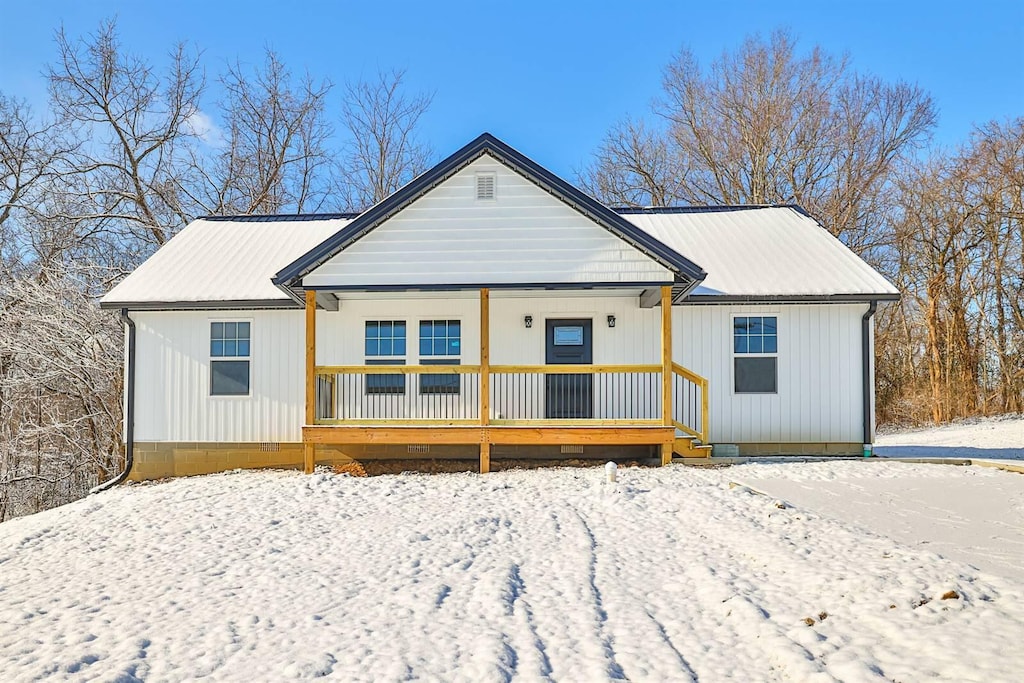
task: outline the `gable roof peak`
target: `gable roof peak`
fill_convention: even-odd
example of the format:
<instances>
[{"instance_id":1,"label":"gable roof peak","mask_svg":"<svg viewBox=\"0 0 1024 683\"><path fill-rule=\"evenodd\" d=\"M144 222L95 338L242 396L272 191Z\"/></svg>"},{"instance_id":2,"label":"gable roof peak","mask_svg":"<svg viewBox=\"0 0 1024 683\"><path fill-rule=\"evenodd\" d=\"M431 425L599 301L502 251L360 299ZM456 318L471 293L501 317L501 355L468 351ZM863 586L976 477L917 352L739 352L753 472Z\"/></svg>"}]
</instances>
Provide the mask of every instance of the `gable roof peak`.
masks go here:
<instances>
[{"instance_id":1,"label":"gable roof peak","mask_svg":"<svg viewBox=\"0 0 1024 683\"><path fill-rule=\"evenodd\" d=\"M307 274L475 160L485 153L555 196L559 199L672 271L691 288L707 277L702 268L660 241L656 240L625 218L524 155L486 130L461 148L361 214L348 225L278 272L273 279L274 285L291 290Z\"/></svg>"}]
</instances>

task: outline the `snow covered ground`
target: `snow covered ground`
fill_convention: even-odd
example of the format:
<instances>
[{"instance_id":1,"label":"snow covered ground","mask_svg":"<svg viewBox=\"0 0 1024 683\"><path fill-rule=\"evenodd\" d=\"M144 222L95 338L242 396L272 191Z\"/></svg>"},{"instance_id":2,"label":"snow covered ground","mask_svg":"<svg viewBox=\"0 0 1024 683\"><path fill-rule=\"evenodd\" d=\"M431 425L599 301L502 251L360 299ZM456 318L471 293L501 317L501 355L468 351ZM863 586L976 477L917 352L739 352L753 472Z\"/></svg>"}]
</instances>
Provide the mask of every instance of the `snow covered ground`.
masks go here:
<instances>
[{"instance_id":1,"label":"snow covered ground","mask_svg":"<svg viewBox=\"0 0 1024 683\"><path fill-rule=\"evenodd\" d=\"M606 484L601 469L355 478L280 472L237 473L123 487L66 506L0 525L0 680L276 680L329 676L340 680L593 681L616 679L664 681L1016 681L1024 665L1024 581L990 573L866 530L864 526L775 500L729 482L760 467L811 480L811 465L762 465L708 470L690 468L622 469L618 484ZM970 468L885 462L825 463L869 488L902 480L960 482ZM974 475L992 482L1021 475L985 470Z\"/></svg>"},{"instance_id":2,"label":"snow covered ground","mask_svg":"<svg viewBox=\"0 0 1024 683\"><path fill-rule=\"evenodd\" d=\"M871 461L855 466L850 462L794 463L782 469L777 465L747 465L735 468L733 477L773 497L894 539L921 550L930 550L1017 581L1024 581L1024 475L986 468L948 465L913 465L895 462Z\"/></svg>"},{"instance_id":3,"label":"snow covered ground","mask_svg":"<svg viewBox=\"0 0 1024 683\"><path fill-rule=\"evenodd\" d=\"M1024 580L1024 475L972 467L939 466L906 470L907 464L865 463L876 467L854 468L838 462L792 464L783 469L772 465L754 464L735 469L733 476L766 493L798 505L893 538L911 546L928 549L1018 581ZM970 420L935 428L881 434L874 452L887 458L965 458L973 460L1018 462L1024 459L1024 418L1007 416L995 418Z\"/></svg>"},{"instance_id":4,"label":"snow covered ground","mask_svg":"<svg viewBox=\"0 0 1024 683\"><path fill-rule=\"evenodd\" d=\"M945 457L1024 460L1024 417L1014 416L966 420L938 427L882 433L878 436L875 450L876 454L885 457Z\"/></svg>"}]
</instances>

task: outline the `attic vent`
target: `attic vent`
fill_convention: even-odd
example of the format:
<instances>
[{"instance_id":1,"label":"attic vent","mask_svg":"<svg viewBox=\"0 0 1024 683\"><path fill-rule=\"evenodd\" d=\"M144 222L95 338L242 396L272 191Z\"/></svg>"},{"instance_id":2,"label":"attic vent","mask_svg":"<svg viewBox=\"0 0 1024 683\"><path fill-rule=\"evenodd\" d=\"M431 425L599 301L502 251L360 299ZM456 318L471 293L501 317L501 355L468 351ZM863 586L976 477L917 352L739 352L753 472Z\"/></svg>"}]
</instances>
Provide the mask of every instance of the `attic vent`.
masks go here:
<instances>
[{"instance_id":1,"label":"attic vent","mask_svg":"<svg viewBox=\"0 0 1024 683\"><path fill-rule=\"evenodd\" d=\"M496 197L496 176L492 173L481 173L476 175L476 200L494 200Z\"/></svg>"}]
</instances>

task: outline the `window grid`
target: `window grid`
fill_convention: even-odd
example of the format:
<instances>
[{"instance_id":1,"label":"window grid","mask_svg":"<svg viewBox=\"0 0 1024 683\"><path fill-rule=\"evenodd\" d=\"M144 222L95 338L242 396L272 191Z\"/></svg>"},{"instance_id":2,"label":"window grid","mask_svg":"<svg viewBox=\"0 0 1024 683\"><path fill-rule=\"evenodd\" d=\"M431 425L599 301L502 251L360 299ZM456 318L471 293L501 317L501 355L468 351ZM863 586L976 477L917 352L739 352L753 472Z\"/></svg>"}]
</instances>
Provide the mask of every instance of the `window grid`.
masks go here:
<instances>
[{"instance_id":1,"label":"window grid","mask_svg":"<svg viewBox=\"0 0 1024 683\"><path fill-rule=\"evenodd\" d=\"M420 322L419 352L421 357L444 356L461 356L461 322L457 320L430 320Z\"/></svg>"},{"instance_id":2,"label":"window grid","mask_svg":"<svg viewBox=\"0 0 1024 683\"><path fill-rule=\"evenodd\" d=\"M738 316L733 319L734 354L776 354L778 351L777 316Z\"/></svg>"},{"instance_id":3,"label":"window grid","mask_svg":"<svg viewBox=\"0 0 1024 683\"><path fill-rule=\"evenodd\" d=\"M365 326L365 355L369 357L404 357L406 353L406 321L366 321Z\"/></svg>"},{"instance_id":4,"label":"window grid","mask_svg":"<svg viewBox=\"0 0 1024 683\"><path fill-rule=\"evenodd\" d=\"M250 353L250 322L211 322L211 342L210 353L211 357L248 357Z\"/></svg>"}]
</instances>

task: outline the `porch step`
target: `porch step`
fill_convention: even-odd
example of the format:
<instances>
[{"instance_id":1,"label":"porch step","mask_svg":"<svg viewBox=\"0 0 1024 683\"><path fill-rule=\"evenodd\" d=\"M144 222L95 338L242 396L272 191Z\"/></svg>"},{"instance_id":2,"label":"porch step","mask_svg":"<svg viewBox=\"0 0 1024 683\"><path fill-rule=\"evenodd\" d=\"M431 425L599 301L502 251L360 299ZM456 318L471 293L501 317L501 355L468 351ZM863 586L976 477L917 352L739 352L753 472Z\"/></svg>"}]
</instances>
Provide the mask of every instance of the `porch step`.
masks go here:
<instances>
[{"instance_id":1,"label":"porch step","mask_svg":"<svg viewBox=\"0 0 1024 683\"><path fill-rule=\"evenodd\" d=\"M675 455L680 458L710 458L712 454L712 446L707 444L701 444L698 439L688 436L677 436L674 441L673 450Z\"/></svg>"}]
</instances>

